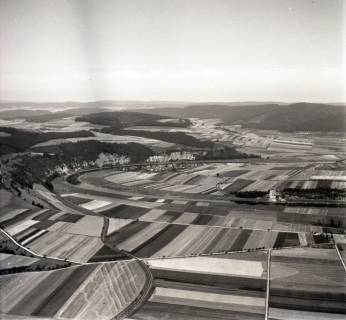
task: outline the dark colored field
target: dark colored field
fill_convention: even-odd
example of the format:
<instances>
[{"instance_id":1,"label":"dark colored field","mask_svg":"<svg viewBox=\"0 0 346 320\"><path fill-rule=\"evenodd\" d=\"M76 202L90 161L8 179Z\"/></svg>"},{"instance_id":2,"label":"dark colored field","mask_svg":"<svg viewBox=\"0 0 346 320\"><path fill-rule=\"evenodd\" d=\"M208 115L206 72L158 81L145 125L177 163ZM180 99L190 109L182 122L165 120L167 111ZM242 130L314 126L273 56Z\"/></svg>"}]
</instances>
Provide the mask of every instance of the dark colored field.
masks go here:
<instances>
[{"instance_id":1,"label":"dark colored field","mask_svg":"<svg viewBox=\"0 0 346 320\"><path fill-rule=\"evenodd\" d=\"M320 290L316 290L313 283L311 283L311 288L309 288L309 284L305 283L294 283L292 278L290 285L286 281L282 282L275 279L271 288L270 293L271 297L278 297L292 299L312 300L321 301L322 304L328 301L333 301L338 302L345 305L345 312L346 310L346 292L341 293L339 292L335 292L330 288L325 288L322 286L320 286Z\"/></svg>"},{"instance_id":2,"label":"dark colored field","mask_svg":"<svg viewBox=\"0 0 346 320\"><path fill-rule=\"evenodd\" d=\"M229 250L230 251L241 251L243 248L245 244L250 236L252 232L252 230L242 230L233 244Z\"/></svg>"},{"instance_id":3,"label":"dark colored field","mask_svg":"<svg viewBox=\"0 0 346 320\"><path fill-rule=\"evenodd\" d=\"M18 222L25 220L28 217L36 210L28 210L20 214L18 214L14 217L3 221L1 222L1 226L6 228L6 227Z\"/></svg>"},{"instance_id":4,"label":"dark colored field","mask_svg":"<svg viewBox=\"0 0 346 320\"><path fill-rule=\"evenodd\" d=\"M213 247L212 248L211 247L209 252L216 252L231 251L232 243L233 243L233 239L237 239L240 234L242 231L239 229L223 229L221 230L223 231L218 234L224 236L218 240L220 241L216 242L211 242L213 243Z\"/></svg>"},{"instance_id":5,"label":"dark colored field","mask_svg":"<svg viewBox=\"0 0 346 320\"><path fill-rule=\"evenodd\" d=\"M57 211L49 210L47 211L42 213L34 217L33 220L38 220L40 221L47 220L51 217L57 213Z\"/></svg>"},{"instance_id":6,"label":"dark colored field","mask_svg":"<svg viewBox=\"0 0 346 320\"><path fill-rule=\"evenodd\" d=\"M150 222L136 221L135 221L110 234L107 238L107 242L112 244L116 246L118 244L142 230L150 224Z\"/></svg>"},{"instance_id":7,"label":"dark colored field","mask_svg":"<svg viewBox=\"0 0 346 320\"><path fill-rule=\"evenodd\" d=\"M186 211L195 213L206 214L221 216L226 216L230 212L230 208L229 207L217 206L202 206L190 205L186 210Z\"/></svg>"},{"instance_id":8,"label":"dark colored field","mask_svg":"<svg viewBox=\"0 0 346 320\"><path fill-rule=\"evenodd\" d=\"M43 236L49 232L47 229L45 232L39 235L37 235L30 240L30 241L25 244L28 245L37 239ZM22 241L24 241L23 239Z\"/></svg>"},{"instance_id":9,"label":"dark colored field","mask_svg":"<svg viewBox=\"0 0 346 320\"><path fill-rule=\"evenodd\" d=\"M202 214L198 216L191 222L191 224L200 225L207 225L208 223L212 218L212 216L210 215L206 215Z\"/></svg>"},{"instance_id":10,"label":"dark colored field","mask_svg":"<svg viewBox=\"0 0 346 320\"><path fill-rule=\"evenodd\" d=\"M34 225L34 228L42 230L43 229L47 229L56 223L56 221L50 220L43 220L38 223Z\"/></svg>"},{"instance_id":11,"label":"dark colored field","mask_svg":"<svg viewBox=\"0 0 346 320\"><path fill-rule=\"evenodd\" d=\"M185 211L190 211L186 208L189 208L189 204L182 205L170 203L174 200L171 200L170 202L166 200L164 205L160 206L160 209L164 210L177 212L179 213L183 213Z\"/></svg>"},{"instance_id":12,"label":"dark colored field","mask_svg":"<svg viewBox=\"0 0 346 320\"><path fill-rule=\"evenodd\" d=\"M112 261L125 258L127 256L125 256L121 253L114 250L105 245L87 262L95 262Z\"/></svg>"},{"instance_id":13,"label":"dark colored field","mask_svg":"<svg viewBox=\"0 0 346 320\"><path fill-rule=\"evenodd\" d=\"M182 283L202 285L211 286L217 286L223 289L228 290L240 290L260 292L264 293L266 289L266 279L262 279L246 277L242 277L221 275L209 274L190 272L170 270L155 269L151 269L155 279L158 279L168 281L182 282ZM255 294L250 294L257 296L256 292Z\"/></svg>"},{"instance_id":14,"label":"dark colored field","mask_svg":"<svg viewBox=\"0 0 346 320\"><path fill-rule=\"evenodd\" d=\"M224 173L222 173L222 176L225 177L237 177L243 174L248 172L248 170L233 170L235 171L231 171Z\"/></svg>"},{"instance_id":15,"label":"dark colored field","mask_svg":"<svg viewBox=\"0 0 346 320\"><path fill-rule=\"evenodd\" d=\"M155 218L156 221L168 222L172 222L180 217L182 213L180 213L172 211L166 211L163 215L159 216L156 220Z\"/></svg>"},{"instance_id":16,"label":"dark colored field","mask_svg":"<svg viewBox=\"0 0 346 320\"><path fill-rule=\"evenodd\" d=\"M311 263L332 267L338 266L341 264L338 260L320 259L305 257L296 257L292 258L292 257L281 256L271 255L271 262L291 263L293 260L295 264L296 263L307 264Z\"/></svg>"},{"instance_id":17,"label":"dark colored field","mask_svg":"<svg viewBox=\"0 0 346 320\"><path fill-rule=\"evenodd\" d=\"M328 262L320 258L309 257L309 253L307 251L307 257L292 258L283 256L272 256L271 264L271 270L276 274L275 278L270 281L270 306L279 308L314 311L337 313L346 313L346 279L344 270L340 260L330 260ZM337 259L336 252L334 257Z\"/></svg>"},{"instance_id":18,"label":"dark colored field","mask_svg":"<svg viewBox=\"0 0 346 320\"><path fill-rule=\"evenodd\" d=\"M319 312L337 313L346 314L346 305L345 301L333 301L332 297L322 297L319 299L316 297L310 296L311 292L305 292L306 298L295 298L294 296L290 297L287 296L288 292L287 290L282 292L282 296L276 296L277 291L272 292L270 298L269 303L270 307L289 309Z\"/></svg>"},{"instance_id":19,"label":"dark colored field","mask_svg":"<svg viewBox=\"0 0 346 320\"><path fill-rule=\"evenodd\" d=\"M332 181L324 180L319 180L317 184L316 190L317 189L330 189L331 187Z\"/></svg>"},{"instance_id":20,"label":"dark colored field","mask_svg":"<svg viewBox=\"0 0 346 320\"><path fill-rule=\"evenodd\" d=\"M70 214L72 213L67 213L63 215L58 217L56 220L57 221L61 221L66 222L75 223L80 220L83 216L84 215Z\"/></svg>"},{"instance_id":21,"label":"dark colored field","mask_svg":"<svg viewBox=\"0 0 346 320\"><path fill-rule=\"evenodd\" d=\"M165 228L163 233L160 232L157 237L156 236L153 240L153 237L150 242L146 244L146 246L134 252L133 254L137 256L142 258L145 257L150 257L165 246L187 228L187 226L185 225L177 225L173 224Z\"/></svg>"},{"instance_id":22,"label":"dark colored field","mask_svg":"<svg viewBox=\"0 0 346 320\"><path fill-rule=\"evenodd\" d=\"M144 208L126 205L122 205L103 211L102 214L107 216L116 218L133 219L137 219L147 212L149 210L145 208Z\"/></svg>"},{"instance_id":23,"label":"dark colored field","mask_svg":"<svg viewBox=\"0 0 346 320\"><path fill-rule=\"evenodd\" d=\"M297 246L301 243L299 241L298 234L296 233L290 233L280 232L278 235L274 245L274 248L277 248L289 246Z\"/></svg>"},{"instance_id":24,"label":"dark colored field","mask_svg":"<svg viewBox=\"0 0 346 320\"><path fill-rule=\"evenodd\" d=\"M144 197L146 198L142 199L142 201L151 202L153 202L157 200L157 198L150 198Z\"/></svg>"},{"instance_id":25,"label":"dark colored field","mask_svg":"<svg viewBox=\"0 0 346 320\"><path fill-rule=\"evenodd\" d=\"M134 319L139 320L208 320L216 319L220 320L224 319L231 320L256 320L263 319L263 314L246 313L242 312L229 311L217 309L205 308L201 308L174 304L170 304L150 302L146 302L133 317Z\"/></svg>"},{"instance_id":26,"label":"dark colored field","mask_svg":"<svg viewBox=\"0 0 346 320\"><path fill-rule=\"evenodd\" d=\"M228 234L229 229L222 229L214 239L208 243L208 244L207 248L206 246L202 253L207 253L214 252L214 247L220 243L220 241L226 237L227 237L227 232Z\"/></svg>"},{"instance_id":27,"label":"dark colored field","mask_svg":"<svg viewBox=\"0 0 346 320\"><path fill-rule=\"evenodd\" d=\"M168 230L170 225L168 223L166 226L152 237L135 248L131 253L135 253L135 254L141 250L142 249L146 248L149 244L154 243L156 243L156 239L157 239Z\"/></svg>"},{"instance_id":28,"label":"dark colored field","mask_svg":"<svg viewBox=\"0 0 346 320\"><path fill-rule=\"evenodd\" d=\"M87 278L98 265L94 265L82 266L75 268L68 278L65 278L55 290L48 295L44 295L46 299L33 311L32 316L53 317L54 315L63 305L75 291ZM53 275L48 277L48 279L53 276Z\"/></svg>"},{"instance_id":29,"label":"dark colored field","mask_svg":"<svg viewBox=\"0 0 346 320\"><path fill-rule=\"evenodd\" d=\"M37 310L39 310L47 304L45 302L48 297L55 294L57 288L62 287L70 280L70 276L73 272L73 269L66 269L66 270L54 272L52 273L37 285L30 292L30 294L25 295L23 299L16 305L11 309L11 314L22 315L29 315L33 314ZM50 314L51 316L54 314Z\"/></svg>"},{"instance_id":30,"label":"dark colored field","mask_svg":"<svg viewBox=\"0 0 346 320\"><path fill-rule=\"evenodd\" d=\"M176 289L189 290L199 292L211 293L224 294L235 294L246 297L264 297L264 292L262 291L236 290L233 287L230 291L226 288L213 285L211 286L187 283L184 282L170 281L159 279L155 279L155 287L172 288Z\"/></svg>"},{"instance_id":31,"label":"dark colored field","mask_svg":"<svg viewBox=\"0 0 346 320\"><path fill-rule=\"evenodd\" d=\"M81 198L73 196L68 196L63 198L68 201L77 205L83 204L91 201L90 200L90 199Z\"/></svg>"},{"instance_id":32,"label":"dark colored field","mask_svg":"<svg viewBox=\"0 0 346 320\"><path fill-rule=\"evenodd\" d=\"M16 234L15 239L20 242L21 242L38 232L38 230L32 227L31 227L19 232L21 233Z\"/></svg>"},{"instance_id":33,"label":"dark colored field","mask_svg":"<svg viewBox=\"0 0 346 320\"><path fill-rule=\"evenodd\" d=\"M254 182L254 180L248 180L238 179L231 185L224 190L227 193L232 193L237 192Z\"/></svg>"}]
</instances>

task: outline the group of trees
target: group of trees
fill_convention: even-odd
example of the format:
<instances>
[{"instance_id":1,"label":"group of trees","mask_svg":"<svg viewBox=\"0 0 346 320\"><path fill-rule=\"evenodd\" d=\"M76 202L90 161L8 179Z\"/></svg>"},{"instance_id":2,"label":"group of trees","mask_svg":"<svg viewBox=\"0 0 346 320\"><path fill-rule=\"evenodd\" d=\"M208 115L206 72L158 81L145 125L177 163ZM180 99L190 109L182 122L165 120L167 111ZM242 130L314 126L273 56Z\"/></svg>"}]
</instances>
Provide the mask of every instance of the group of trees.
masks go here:
<instances>
[{"instance_id":1,"label":"group of trees","mask_svg":"<svg viewBox=\"0 0 346 320\"><path fill-rule=\"evenodd\" d=\"M10 134L10 136L0 137L0 155L6 154L6 153L14 151L19 152L23 151L32 146L39 143L54 139L62 139L84 137L93 137L94 135L92 132L83 130L84 131L66 132L38 132L22 130L14 128L0 127L0 131Z\"/></svg>"},{"instance_id":2,"label":"group of trees","mask_svg":"<svg viewBox=\"0 0 346 320\"><path fill-rule=\"evenodd\" d=\"M332 189L331 183L329 182L327 183L329 184L324 187L318 187L314 189L289 188L287 188L283 190L286 195L292 197L299 197L297 198L303 197L309 199L315 199L319 200L323 199L332 200L336 200L340 199L341 200L345 199L346 195L346 191L344 190L336 189Z\"/></svg>"},{"instance_id":3,"label":"group of trees","mask_svg":"<svg viewBox=\"0 0 346 320\"><path fill-rule=\"evenodd\" d=\"M223 160L232 159L247 158L251 158L258 157L258 156L242 153L236 150L234 147L222 146L223 147L214 148L210 149L206 154L199 157L198 159L201 160Z\"/></svg>"}]
</instances>

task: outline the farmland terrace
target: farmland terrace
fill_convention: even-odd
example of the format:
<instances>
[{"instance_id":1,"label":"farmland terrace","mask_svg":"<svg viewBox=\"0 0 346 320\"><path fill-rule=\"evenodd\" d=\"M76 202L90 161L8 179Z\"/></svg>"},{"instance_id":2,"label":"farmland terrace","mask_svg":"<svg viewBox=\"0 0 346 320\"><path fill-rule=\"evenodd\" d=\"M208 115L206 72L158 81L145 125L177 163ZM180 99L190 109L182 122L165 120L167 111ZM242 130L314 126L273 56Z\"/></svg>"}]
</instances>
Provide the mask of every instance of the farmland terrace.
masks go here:
<instances>
[{"instance_id":1,"label":"farmland terrace","mask_svg":"<svg viewBox=\"0 0 346 320\"><path fill-rule=\"evenodd\" d=\"M162 193L163 183L175 178L171 186L179 186L179 180L188 181L199 178L168 172L165 177L159 174L160 188L144 188L148 185L156 184L155 173L135 172L120 172L110 169L81 174L79 185L72 185L61 179L54 180L54 187L61 201L67 205L79 206L107 218L111 227L105 236L106 244L92 259L102 260L116 258L115 251L119 250L148 261L155 280L155 289L150 298L132 315L132 319L161 319L165 317L176 320L177 311L180 319L193 319L197 315L202 319L224 318L259 319L287 319L292 312L296 318L317 319L342 319L346 300L344 263L335 246L342 247L345 231L345 214L343 208L276 205L263 204L251 205L241 204L227 200L215 193L212 198L200 188L190 196L186 193L169 189ZM204 167L195 169L200 174L201 169L220 171L220 167L215 168L209 163ZM324 266L328 266L330 273L326 274L318 275ZM131 192L121 185L125 183L131 186ZM257 262L261 271L256 271L253 261ZM281 168L276 170L293 170L280 164ZM208 183L216 182L207 174ZM268 275L268 262L272 273ZM269 256L269 249L275 249ZM237 274L239 269L245 274ZM286 280L291 274L293 279Z\"/></svg>"},{"instance_id":2,"label":"farmland terrace","mask_svg":"<svg viewBox=\"0 0 346 320\"><path fill-rule=\"evenodd\" d=\"M18 148L16 135L24 136L20 130L2 129L2 140L15 150L42 152L44 156L30 157L14 172L18 181L24 180L29 187L15 189L20 197L0 189L0 302L2 319L115 319L130 318L135 320L252 319L282 320L287 319L344 319L346 312L346 254L346 216L344 206L346 183L345 151L340 134L324 136L317 133L278 132L270 128L243 127L230 123L223 124L217 119L173 119L166 116L144 116L138 113L104 113L81 115L77 122L73 119L58 121L45 133L32 133L29 145L24 139ZM75 162L95 161L101 152L127 154L132 157L131 163L105 168L80 170L71 175L53 175L43 183L47 171L45 165ZM185 143L190 147L214 147L213 152L198 160L149 163L145 160L156 153L151 148L154 139L163 145ZM223 157L215 153L221 144L230 148ZM128 142L130 133L134 143L116 143L121 137ZM268 197L270 190L278 193L274 200ZM71 134L64 131L72 125L77 127Z\"/></svg>"}]
</instances>

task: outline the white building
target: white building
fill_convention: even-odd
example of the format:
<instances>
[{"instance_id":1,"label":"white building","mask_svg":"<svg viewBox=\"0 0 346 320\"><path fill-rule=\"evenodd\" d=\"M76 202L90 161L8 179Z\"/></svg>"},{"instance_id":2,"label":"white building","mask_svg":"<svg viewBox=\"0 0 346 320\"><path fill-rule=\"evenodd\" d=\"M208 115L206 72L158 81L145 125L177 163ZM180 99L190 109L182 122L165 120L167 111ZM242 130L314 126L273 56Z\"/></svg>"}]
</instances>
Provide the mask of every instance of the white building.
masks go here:
<instances>
[{"instance_id":1,"label":"white building","mask_svg":"<svg viewBox=\"0 0 346 320\"><path fill-rule=\"evenodd\" d=\"M102 167L108 165L115 165L120 164L120 165L129 163L130 162L130 158L123 155L112 154L106 153L100 153L97 160L96 159L95 163L98 167Z\"/></svg>"}]
</instances>

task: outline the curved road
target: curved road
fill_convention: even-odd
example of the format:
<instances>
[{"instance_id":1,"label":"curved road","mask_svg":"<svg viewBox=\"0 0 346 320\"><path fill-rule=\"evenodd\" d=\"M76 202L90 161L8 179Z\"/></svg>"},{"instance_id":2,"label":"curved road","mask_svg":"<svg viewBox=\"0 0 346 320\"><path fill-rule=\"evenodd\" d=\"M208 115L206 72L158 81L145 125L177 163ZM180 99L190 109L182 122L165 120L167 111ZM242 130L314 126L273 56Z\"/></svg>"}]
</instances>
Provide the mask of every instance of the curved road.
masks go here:
<instances>
[{"instance_id":1,"label":"curved road","mask_svg":"<svg viewBox=\"0 0 346 320\"><path fill-rule=\"evenodd\" d=\"M135 260L139 263L146 276L146 281L143 288L140 293L132 303L114 317L114 320L118 320L122 319L131 315L143 305L151 295L154 288L154 278L147 263L143 260L139 258L124 250L119 250L115 245L107 241L107 236L109 224L109 218L104 217L104 224L101 233L101 239L105 245L106 245L110 248L120 252L126 256L130 259Z\"/></svg>"}]
</instances>

